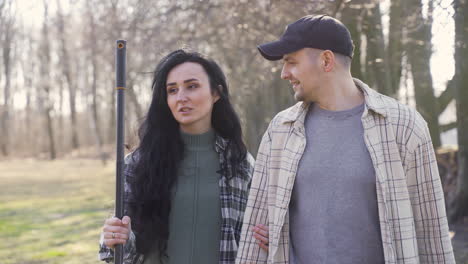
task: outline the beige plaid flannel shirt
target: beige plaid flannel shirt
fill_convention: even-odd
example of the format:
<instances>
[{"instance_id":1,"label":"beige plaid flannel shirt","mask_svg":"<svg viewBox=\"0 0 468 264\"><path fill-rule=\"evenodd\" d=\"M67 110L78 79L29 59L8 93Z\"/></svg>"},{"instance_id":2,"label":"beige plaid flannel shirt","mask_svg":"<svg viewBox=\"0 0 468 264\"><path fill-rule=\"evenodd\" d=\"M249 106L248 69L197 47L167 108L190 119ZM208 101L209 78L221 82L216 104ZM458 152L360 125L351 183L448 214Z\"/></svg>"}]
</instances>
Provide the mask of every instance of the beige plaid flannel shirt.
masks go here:
<instances>
[{"instance_id":1,"label":"beige plaid flannel shirt","mask_svg":"<svg viewBox=\"0 0 468 264\"><path fill-rule=\"evenodd\" d=\"M366 107L361 119L364 129L364 139L375 169L378 209L384 253L385 263L455 263L447 222L443 192L431 139L426 123L419 113L393 99L378 93L359 80L355 79L356 84L364 94ZM263 137L258 153L248 200L236 263L240 264L251 263L289 263L289 218L288 209L298 165L306 144L304 125L304 119L309 105L301 102L278 114L271 122ZM269 254L260 249L253 236L252 227L257 224L263 224L269 226Z\"/></svg>"}]
</instances>

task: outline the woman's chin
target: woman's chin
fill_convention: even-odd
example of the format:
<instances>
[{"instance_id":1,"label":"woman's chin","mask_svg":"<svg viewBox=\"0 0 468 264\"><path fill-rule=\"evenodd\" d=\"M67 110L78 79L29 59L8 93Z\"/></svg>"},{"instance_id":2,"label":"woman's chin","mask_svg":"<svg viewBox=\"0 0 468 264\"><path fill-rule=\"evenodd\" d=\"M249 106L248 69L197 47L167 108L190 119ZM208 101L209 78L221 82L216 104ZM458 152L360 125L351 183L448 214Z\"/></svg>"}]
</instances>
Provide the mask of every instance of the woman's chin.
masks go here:
<instances>
[{"instance_id":1,"label":"woman's chin","mask_svg":"<svg viewBox=\"0 0 468 264\"><path fill-rule=\"evenodd\" d=\"M192 120L182 119L183 120L178 120L179 125L182 127L188 127L192 126L194 122Z\"/></svg>"}]
</instances>

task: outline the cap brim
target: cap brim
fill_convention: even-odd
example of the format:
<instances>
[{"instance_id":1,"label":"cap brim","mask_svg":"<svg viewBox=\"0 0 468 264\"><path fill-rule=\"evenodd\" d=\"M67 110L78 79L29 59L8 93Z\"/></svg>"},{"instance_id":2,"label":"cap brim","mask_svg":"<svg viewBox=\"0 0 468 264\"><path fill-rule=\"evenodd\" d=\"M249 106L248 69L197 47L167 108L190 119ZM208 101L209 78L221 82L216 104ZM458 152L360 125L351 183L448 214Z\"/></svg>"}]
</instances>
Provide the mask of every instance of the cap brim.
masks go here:
<instances>
[{"instance_id":1,"label":"cap brim","mask_svg":"<svg viewBox=\"0 0 468 264\"><path fill-rule=\"evenodd\" d=\"M304 48L303 47L291 44L292 43L287 43L281 39L280 40L267 43L259 45L257 47L261 55L266 59L272 61L274 61L282 59L284 55L294 52L302 48Z\"/></svg>"}]
</instances>

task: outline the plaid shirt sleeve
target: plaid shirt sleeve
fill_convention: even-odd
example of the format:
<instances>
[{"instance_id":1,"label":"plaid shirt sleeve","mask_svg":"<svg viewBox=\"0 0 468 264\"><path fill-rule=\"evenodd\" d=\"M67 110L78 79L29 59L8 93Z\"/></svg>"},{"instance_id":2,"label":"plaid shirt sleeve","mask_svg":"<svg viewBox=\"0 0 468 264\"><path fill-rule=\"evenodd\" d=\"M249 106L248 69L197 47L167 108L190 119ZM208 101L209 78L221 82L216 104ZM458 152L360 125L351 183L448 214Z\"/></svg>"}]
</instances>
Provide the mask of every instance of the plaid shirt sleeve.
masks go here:
<instances>
[{"instance_id":1,"label":"plaid shirt sleeve","mask_svg":"<svg viewBox=\"0 0 468 264\"><path fill-rule=\"evenodd\" d=\"M264 135L261 142L254 168L253 176L243 223L239 247L236 260L236 263L266 263L267 259L267 253L258 246L254 237L253 236L252 227L258 224L268 225L267 190L267 184L268 180L267 167L270 149L271 141L268 130Z\"/></svg>"},{"instance_id":2,"label":"plaid shirt sleeve","mask_svg":"<svg viewBox=\"0 0 468 264\"><path fill-rule=\"evenodd\" d=\"M143 255L136 253L135 235L132 231L127 242L124 246L124 257L123 264L137 264L142 263L143 259ZM132 195L129 184L127 179L133 175L132 158L131 153L125 157L124 172L125 179L124 184L124 189L125 193L124 200L124 215L128 215L128 205ZM101 234L100 241L100 248L98 256L99 260L109 263L114 261L114 253L113 249L109 248L104 244L103 237Z\"/></svg>"},{"instance_id":3,"label":"plaid shirt sleeve","mask_svg":"<svg viewBox=\"0 0 468 264\"><path fill-rule=\"evenodd\" d=\"M136 253L135 240L135 236L133 232L131 232L129 238L127 242L124 246L124 264L134 264L139 262L135 262L138 258L138 254ZM100 243L99 260L104 261L107 263L113 262L114 260L114 253L113 249L109 248L105 245L104 246L103 237L101 234Z\"/></svg>"},{"instance_id":4,"label":"plaid shirt sleeve","mask_svg":"<svg viewBox=\"0 0 468 264\"><path fill-rule=\"evenodd\" d=\"M239 196L238 205L238 209L233 208L238 211L239 215L234 222L235 235L235 239L237 243L239 243L243 224L243 217L247 204L249 189L250 191L251 182L255 161L253 157L250 153L247 153L246 159L241 165L241 172L243 176L240 184L241 188L238 191Z\"/></svg>"},{"instance_id":5,"label":"plaid shirt sleeve","mask_svg":"<svg viewBox=\"0 0 468 264\"><path fill-rule=\"evenodd\" d=\"M416 120L414 135L414 146L408 151L406 166L406 173L411 203L413 209L417 243L419 254L420 263L455 263L452 246L450 239L442 186L438 170L437 163L429 131L426 123L418 113Z\"/></svg>"}]
</instances>

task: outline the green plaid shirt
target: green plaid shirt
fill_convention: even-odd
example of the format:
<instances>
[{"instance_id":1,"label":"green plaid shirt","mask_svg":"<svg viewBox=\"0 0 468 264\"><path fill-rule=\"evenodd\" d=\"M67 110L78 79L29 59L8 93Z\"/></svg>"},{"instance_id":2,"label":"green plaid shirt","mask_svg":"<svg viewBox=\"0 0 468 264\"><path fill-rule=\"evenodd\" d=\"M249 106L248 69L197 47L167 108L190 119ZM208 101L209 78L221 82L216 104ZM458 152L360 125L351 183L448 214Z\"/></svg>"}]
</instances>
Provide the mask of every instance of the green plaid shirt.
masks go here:
<instances>
[{"instance_id":1,"label":"green plaid shirt","mask_svg":"<svg viewBox=\"0 0 468 264\"><path fill-rule=\"evenodd\" d=\"M431 139L426 123L419 113L389 97L379 94L360 81L355 79L356 84L364 94L366 107L361 118L364 129L364 139L375 169L378 207L385 263L455 263L446 216L443 192ZM280 113L272 120L268 129L264 135L257 155L252 183L244 219L244 224L236 263L241 264L266 263L285 264L289 263L289 220L288 209L298 165L303 153L306 143L304 120L309 105L301 102ZM257 224L263 224L269 227L269 249L268 253L260 249L253 236L251 228Z\"/></svg>"},{"instance_id":2,"label":"green plaid shirt","mask_svg":"<svg viewBox=\"0 0 468 264\"><path fill-rule=\"evenodd\" d=\"M233 264L236 257L242 227L244 211L245 211L254 163L253 157L248 153L246 158L239 166L234 166L230 161L232 154L229 147L229 141L217 135L215 145L215 151L219 154L221 179L219 181L222 219L221 232L219 264ZM124 264L140 264L144 262L145 256L136 252L135 241L135 235L132 233L124 247ZM99 255L99 259L108 262L113 261L113 250L106 247L103 243L103 239L101 238ZM129 154L125 160L125 164L124 173L125 177L132 177L132 172L131 159ZM124 203L127 204L129 198L132 195L129 187L127 181L125 181L125 192ZM126 211L127 206L125 206L125 215L128 215Z\"/></svg>"}]
</instances>

